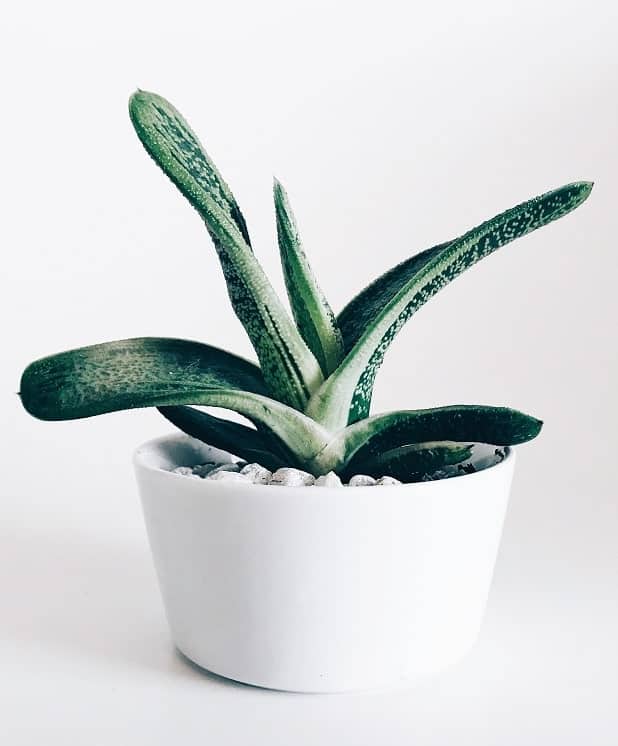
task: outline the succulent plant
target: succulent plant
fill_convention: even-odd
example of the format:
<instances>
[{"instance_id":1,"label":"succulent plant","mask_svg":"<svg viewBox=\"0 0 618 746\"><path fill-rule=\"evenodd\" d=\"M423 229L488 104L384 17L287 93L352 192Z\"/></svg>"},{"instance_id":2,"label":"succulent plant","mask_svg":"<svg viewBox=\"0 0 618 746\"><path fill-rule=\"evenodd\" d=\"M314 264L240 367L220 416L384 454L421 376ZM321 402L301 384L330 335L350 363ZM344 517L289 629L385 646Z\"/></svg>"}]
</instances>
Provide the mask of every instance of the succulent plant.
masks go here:
<instances>
[{"instance_id":1,"label":"succulent plant","mask_svg":"<svg viewBox=\"0 0 618 746\"><path fill-rule=\"evenodd\" d=\"M469 457L472 442L499 446L519 444L535 437L543 424L538 419L506 407L461 405L369 415L375 376L394 337L419 307L465 270L511 241L567 214L589 197L591 182L572 183L522 203L456 238L416 254L386 272L361 292L336 317L311 271L286 192L277 180L274 185L277 233L292 318L280 301L253 252L245 220L230 189L180 113L165 98L139 90L130 99L129 112L134 127L147 152L203 218L221 264L234 311L243 324L257 354L259 366L226 351L197 342L165 338L125 339L64 352L31 363L22 375L20 395L24 406L32 415L45 420L67 420L138 407L155 407L179 429L205 442L272 469L287 464L319 475L334 471L345 476L358 471L375 476L388 473L408 480ZM236 411L254 425L250 427L218 417L188 405L199 405Z\"/></svg>"}]
</instances>

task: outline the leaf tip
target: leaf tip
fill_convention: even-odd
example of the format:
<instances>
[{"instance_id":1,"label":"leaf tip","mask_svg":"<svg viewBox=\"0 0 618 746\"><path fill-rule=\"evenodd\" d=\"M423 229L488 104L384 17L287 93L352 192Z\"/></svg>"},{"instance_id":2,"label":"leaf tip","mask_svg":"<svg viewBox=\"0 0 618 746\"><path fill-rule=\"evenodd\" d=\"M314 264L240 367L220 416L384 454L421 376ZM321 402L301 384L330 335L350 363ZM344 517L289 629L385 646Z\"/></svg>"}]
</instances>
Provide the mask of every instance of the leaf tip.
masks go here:
<instances>
[{"instance_id":1,"label":"leaf tip","mask_svg":"<svg viewBox=\"0 0 618 746\"><path fill-rule=\"evenodd\" d=\"M527 440L530 440L538 436L542 429L544 422L540 419L534 417L528 416L529 426L528 432L528 436Z\"/></svg>"},{"instance_id":2,"label":"leaf tip","mask_svg":"<svg viewBox=\"0 0 618 746\"><path fill-rule=\"evenodd\" d=\"M135 104L140 102L143 98L144 93L147 93L143 90L138 87L131 94L129 98L129 108L131 109Z\"/></svg>"},{"instance_id":3,"label":"leaf tip","mask_svg":"<svg viewBox=\"0 0 618 746\"><path fill-rule=\"evenodd\" d=\"M34 380L36 373L36 363L31 363L25 369L22 374L20 382L20 390L17 394L25 410L31 415L42 420L41 412L37 406L36 387Z\"/></svg>"},{"instance_id":4,"label":"leaf tip","mask_svg":"<svg viewBox=\"0 0 618 746\"><path fill-rule=\"evenodd\" d=\"M273 176L273 193L276 203L283 203L287 199L287 195L285 190L282 184L276 176Z\"/></svg>"},{"instance_id":5,"label":"leaf tip","mask_svg":"<svg viewBox=\"0 0 618 746\"><path fill-rule=\"evenodd\" d=\"M566 186L564 191L569 195L571 202L571 210L581 205L589 196L595 183L591 181L577 181Z\"/></svg>"},{"instance_id":6,"label":"leaf tip","mask_svg":"<svg viewBox=\"0 0 618 746\"><path fill-rule=\"evenodd\" d=\"M130 95L128 105L130 117L134 122L141 117L146 116L149 109L154 103L171 109L171 105L161 96L155 93L138 88Z\"/></svg>"},{"instance_id":7,"label":"leaf tip","mask_svg":"<svg viewBox=\"0 0 618 746\"><path fill-rule=\"evenodd\" d=\"M145 103L144 98L145 91L138 88L130 95L128 103L129 116L134 124L138 120L140 112Z\"/></svg>"}]
</instances>

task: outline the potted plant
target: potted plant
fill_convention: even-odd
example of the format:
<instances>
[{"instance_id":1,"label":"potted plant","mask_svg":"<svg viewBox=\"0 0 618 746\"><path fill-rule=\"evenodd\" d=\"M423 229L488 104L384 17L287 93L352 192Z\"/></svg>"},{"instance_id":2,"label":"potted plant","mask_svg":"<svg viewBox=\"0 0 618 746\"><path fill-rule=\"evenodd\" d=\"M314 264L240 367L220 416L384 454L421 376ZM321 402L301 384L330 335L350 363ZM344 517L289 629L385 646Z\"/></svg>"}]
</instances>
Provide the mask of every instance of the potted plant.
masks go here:
<instances>
[{"instance_id":1,"label":"potted plant","mask_svg":"<svg viewBox=\"0 0 618 746\"><path fill-rule=\"evenodd\" d=\"M231 302L255 349L259 365L199 342L162 338L126 339L65 352L33 362L23 373L20 390L23 405L33 416L50 421L80 418L131 408L155 407L185 434L160 438L138 448L135 465L152 550L172 634L179 649L198 664L226 677L267 687L300 691L338 691L392 684L443 667L466 653L478 634L497 551L515 458L511 447L534 438L542 428L540 420L507 407L461 405L369 415L374 380L385 353L398 331L417 309L463 271L502 246L570 212L588 198L591 183L572 183L520 204L458 237L410 257L378 278L335 316L311 272L286 193L277 181L274 188L278 240L293 319L285 310L253 253L246 222L230 190L181 114L160 96L139 90L130 98L129 113L142 145L203 218L222 266ZM250 422L246 426L189 406L202 405L237 412Z\"/></svg>"}]
</instances>

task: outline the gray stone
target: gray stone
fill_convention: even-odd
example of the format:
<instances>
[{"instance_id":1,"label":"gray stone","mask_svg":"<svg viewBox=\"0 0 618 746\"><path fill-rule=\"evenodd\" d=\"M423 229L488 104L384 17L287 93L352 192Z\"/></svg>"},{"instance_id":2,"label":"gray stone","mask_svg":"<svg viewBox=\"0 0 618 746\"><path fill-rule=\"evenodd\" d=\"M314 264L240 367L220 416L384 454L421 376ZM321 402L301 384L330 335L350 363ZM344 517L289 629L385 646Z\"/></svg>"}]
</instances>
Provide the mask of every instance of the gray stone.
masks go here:
<instances>
[{"instance_id":1,"label":"gray stone","mask_svg":"<svg viewBox=\"0 0 618 746\"><path fill-rule=\"evenodd\" d=\"M212 462L208 462L206 463L197 465L193 467L192 472L193 474L203 478L207 476L217 467L217 464Z\"/></svg>"},{"instance_id":2,"label":"gray stone","mask_svg":"<svg viewBox=\"0 0 618 746\"><path fill-rule=\"evenodd\" d=\"M235 471L225 470L213 472L206 477L206 481L217 481L239 483L249 485L254 484L248 476Z\"/></svg>"},{"instance_id":3,"label":"gray stone","mask_svg":"<svg viewBox=\"0 0 618 746\"><path fill-rule=\"evenodd\" d=\"M240 470L238 464L230 462L222 464L216 466L208 473L207 478L212 478L216 474L223 472L238 473Z\"/></svg>"},{"instance_id":4,"label":"gray stone","mask_svg":"<svg viewBox=\"0 0 618 746\"><path fill-rule=\"evenodd\" d=\"M310 474L304 471L288 467L283 467L274 472L270 481L270 485L281 486L290 486L294 487L309 486L313 485L316 479Z\"/></svg>"},{"instance_id":5,"label":"gray stone","mask_svg":"<svg viewBox=\"0 0 618 746\"><path fill-rule=\"evenodd\" d=\"M315 481L315 487L343 487L342 482L338 475L331 471L325 475L319 476Z\"/></svg>"},{"instance_id":6,"label":"gray stone","mask_svg":"<svg viewBox=\"0 0 618 746\"><path fill-rule=\"evenodd\" d=\"M190 478L199 479L198 475L194 475L191 467L183 466L179 466L170 471L174 473L179 475L188 477Z\"/></svg>"},{"instance_id":7,"label":"gray stone","mask_svg":"<svg viewBox=\"0 0 618 746\"><path fill-rule=\"evenodd\" d=\"M401 485L402 483L401 481L393 477L389 476L381 476L376 482L376 486L382 486Z\"/></svg>"},{"instance_id":8,"label":"gray stone","mask_svg":"<svg viewBox=\"0 0 618 746\"><path fill-rule=\"evenodd\" d=\"M368 486L372 486L376 485L376 479L368 475L359 474L351 477L348 483L349 486L353 487Z\"/></svg>"},{"instance_id":9,"label":"gray stone","mask_svg":"<svg viewBox=\"0 0 618 746\"><path fill-rule=\"evenodd\" d=\"M255 484L260 484L264 485L269 483L272 477L272 472L264 467L257 463L246 464L239 473L246 476Z\"/></svg>"}]
</instances>

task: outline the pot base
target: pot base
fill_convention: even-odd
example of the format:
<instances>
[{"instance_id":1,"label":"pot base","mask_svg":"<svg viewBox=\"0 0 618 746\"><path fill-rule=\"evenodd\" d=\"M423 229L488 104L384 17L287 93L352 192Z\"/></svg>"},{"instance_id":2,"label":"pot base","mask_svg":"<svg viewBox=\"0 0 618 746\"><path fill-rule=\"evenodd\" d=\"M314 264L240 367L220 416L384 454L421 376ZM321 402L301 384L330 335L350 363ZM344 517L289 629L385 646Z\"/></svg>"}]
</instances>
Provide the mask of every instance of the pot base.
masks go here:
<instances>
[{"instance_id":1,"label":"pot base","mask_svg":"<svg viewBox=\"0 0 618 746\"><path fill-rule=\"evenodd\" d=\"M373 680L364 682L360 680L350 685L340 682L336 684L322 678L318 686L314 682L304 686L297 680L288 684L284 682L274 682L254 679L250 680L241 677L231 672L217 671L193 658L186 652L176 645L176 650L180 657L190 666L207 676L213 676L240 685L281 692L304 694L337 694L385 691L410 687L419 681L436 676L461 662L474 649L478 638L471 643L467 649L455 656L447 654L443 663L434 662L434 666L430 669L418 670L394 679L380 681Z\"/></svg>"}]
</instances>

